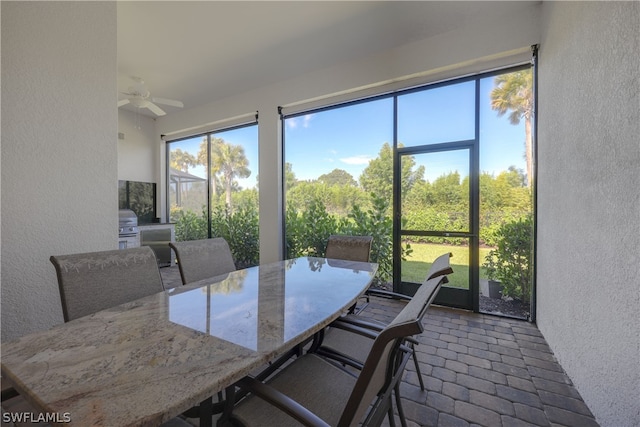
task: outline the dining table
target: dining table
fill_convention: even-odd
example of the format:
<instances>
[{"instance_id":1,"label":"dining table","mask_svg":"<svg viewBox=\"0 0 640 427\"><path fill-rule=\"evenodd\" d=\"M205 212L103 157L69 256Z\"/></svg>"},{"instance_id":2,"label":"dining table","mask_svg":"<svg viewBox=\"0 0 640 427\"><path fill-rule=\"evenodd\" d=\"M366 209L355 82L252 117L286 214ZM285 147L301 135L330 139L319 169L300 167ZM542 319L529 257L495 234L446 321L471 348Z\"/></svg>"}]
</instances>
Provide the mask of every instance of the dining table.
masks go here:
<instances>
[{"instance_id":1,"label":"dining table","mask_svg":"<svg viewBox=\"0 0 640 427\"><path fill-rule=\"evenodd\" d=\"M171 289L111 308L1 344L1 373L3 378L39 412L71 426L156 426L203 402L286 353L307 342L342 314L363 295L372 282L378 268L378 264L312 257L301 257L256 266ZM204 420L201 415L201 424L211 424L211 416Z\"/></svg>"}]
</instances>

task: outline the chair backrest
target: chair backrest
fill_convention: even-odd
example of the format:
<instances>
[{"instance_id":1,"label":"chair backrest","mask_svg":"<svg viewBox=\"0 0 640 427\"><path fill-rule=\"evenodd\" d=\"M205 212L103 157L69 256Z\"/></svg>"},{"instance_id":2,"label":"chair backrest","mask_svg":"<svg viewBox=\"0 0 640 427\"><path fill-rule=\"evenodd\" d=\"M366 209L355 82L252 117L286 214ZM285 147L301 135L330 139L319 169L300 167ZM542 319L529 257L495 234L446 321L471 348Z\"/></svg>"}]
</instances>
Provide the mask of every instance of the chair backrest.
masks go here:
<instances>
[{"instance_id":1,"label":"chair backrest","mask_svg":"<svg viewBox=\"0 0 640 427\"><path fill-rule=\"evenodd\" d=\"M55 267L57 275L64 318L65 322L153 294L164 290L155 255L151 247L144 247L57 256L51 256L50 260Z\"/></svg>"},{"instance_id":2,"label":"chair backrest","mask_svg":"<svg viewBox=\"0 0 640 427\"><path fill-rule=\"evenodd\" d=\"M171 248L175 251L183 285L204 279L228 273L236 270L235 264L227 241L223 238L214 238L209 239L175 242L170 243Z\"/></svg>"},{"instance_id":3,"label":"chair backrest","mask_svg":"<svg viewBox=\"0 0 640 427\"><path fill-rule=\"evenodd\" d=\"M371 249L373 238L368 236L331 235L328 240L325 255L326 258L338 259L352 261L369 262Z\"/></svg>"},{"instance_id":4,"label":"chair backrest","mask_svg":"<svg viewBox=\"0 0 640 427\"><path fill-rule=\"evenodd\" d=\"M443 275L447 275L453 273L449 259L454 255L451 253L444 253L435 259L430 268L427 274L426 280Z\"/></svg>"},{"instance_id":5,"label":"chair backrest","mask_svg":"<svg viewBox=\"0 0 640 427\"><path fill-rule=\"evenodd\" d=\"M390 393L396 382L400 380L404 366L409 357L407 353L401 350L401 343L407 337L421 333L423 329L422 320L429 306L446 280L446 275L451 273L444 273L438 276L427 279L418 289L416 293L394 320L381 331L376 338L368 355L345 408L339 422L340 426L355 425L360 421L376 396L380 396L383 391ZM374 414L375 404L368 417L376 417L380 419L385 416L386 410L381 410ZM399 358L404 355L404 363L399 363ZM448 253L445 261L448 263Z\"/></svg>"}]
</instances>

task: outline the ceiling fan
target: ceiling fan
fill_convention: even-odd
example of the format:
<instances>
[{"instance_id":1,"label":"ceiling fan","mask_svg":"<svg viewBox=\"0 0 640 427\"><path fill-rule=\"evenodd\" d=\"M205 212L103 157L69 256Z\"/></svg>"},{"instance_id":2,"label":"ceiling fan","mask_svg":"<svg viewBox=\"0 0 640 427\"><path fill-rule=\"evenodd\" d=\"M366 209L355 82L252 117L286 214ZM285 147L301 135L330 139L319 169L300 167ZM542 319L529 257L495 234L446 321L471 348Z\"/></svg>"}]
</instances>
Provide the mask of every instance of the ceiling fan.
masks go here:
<instances>
[{"instance_id":1,"label":"ceiling fan","mask_svg":"<svg viewBox=\"0 0 640 427\"><path fill-rule=\"evenodd\" d=\"M147 88L142 78L138 77L132 77L135 83L134 85L129 87L128 92L123 92L123 94L130 97L118 101L118 107L130 104L139 109L144 108L148 109L158 116L162 116L167 113L155 104L159 104L182 108L184 107L183 103L179 101L164 98L150 97L151 93Z\"/></svg>"}]
</instances>

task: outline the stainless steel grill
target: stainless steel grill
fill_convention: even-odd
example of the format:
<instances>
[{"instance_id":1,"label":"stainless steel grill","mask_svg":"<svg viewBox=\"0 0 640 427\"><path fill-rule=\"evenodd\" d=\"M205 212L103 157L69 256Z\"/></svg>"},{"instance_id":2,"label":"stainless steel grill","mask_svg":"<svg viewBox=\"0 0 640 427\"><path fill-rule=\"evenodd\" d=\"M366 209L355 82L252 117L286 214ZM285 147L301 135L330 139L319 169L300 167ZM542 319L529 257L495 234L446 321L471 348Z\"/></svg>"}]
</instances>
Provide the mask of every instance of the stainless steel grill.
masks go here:
<instances>
[{"instance_id":1,"label":"stainless steel grill","mask_svg":"<svg viewBox=\"0 0 640 427\"><path fill-rule=\"evenodd\" d=\"M139 238L138 219L136 214L132 210L126 209L121 209L119 212L119 249L125 249L129 247L135 247L139 246Z\"/></svg>"}]
</instances>

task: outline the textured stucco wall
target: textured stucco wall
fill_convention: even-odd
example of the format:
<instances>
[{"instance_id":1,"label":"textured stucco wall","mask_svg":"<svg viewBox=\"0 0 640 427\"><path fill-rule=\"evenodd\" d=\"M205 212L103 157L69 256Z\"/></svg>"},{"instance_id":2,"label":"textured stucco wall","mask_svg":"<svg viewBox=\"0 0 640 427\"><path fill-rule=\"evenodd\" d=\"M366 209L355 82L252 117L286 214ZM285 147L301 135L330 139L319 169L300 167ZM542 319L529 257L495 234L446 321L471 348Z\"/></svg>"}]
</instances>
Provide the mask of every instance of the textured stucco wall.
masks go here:
<instances>
[{"instance_id":1,"label":"textured stucco wall","mask_svg":"<svg viewBox=\"0 0 640 427\"><path fill-rule=\"evenodd\" d=\"M125 110L118 109L118 132L124 134L124 139L117 142L118 152L118 179L158 183L160 164L160 148L165 146L159 138L156 139L155 128L155 119L144 115Z\"/></svg>"},{"instance_id":2,"label":"textured stucco wall","mask_svg":"<svg viewBox=\"0 0 640 427\"><path fill-rule=\"evenodd\" d=\"M602 427L638 426L640 419L640 269L640 83L640 3L588 2L544 2L539 78L538 261L537 268L538 297L537 316L539 328Z\"/></svg>"},{"instance_id":3,"label":"textured stucco wall","mask_svg":"<svg viewBox=\"0 0 640 427\"><path fill-rule=\"evenodd\" d=\"M55 271L49 260L50 255L117 248L117 109L116 2L2 2L1 50L2 58L2 182L1 193L2 219L1 280L2 340L12 339L33 331L45 329L63 321Z\"/></svg>"}]
</instances>

